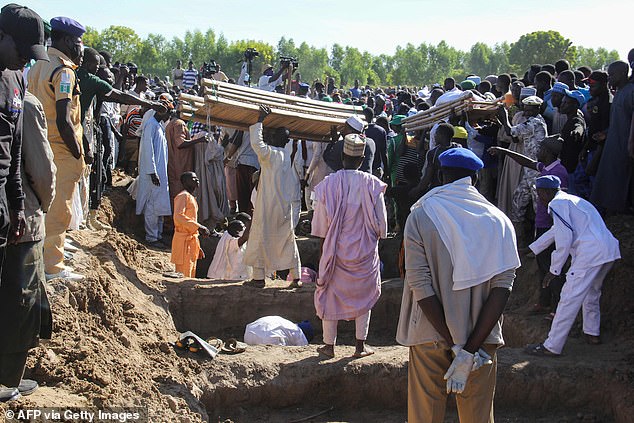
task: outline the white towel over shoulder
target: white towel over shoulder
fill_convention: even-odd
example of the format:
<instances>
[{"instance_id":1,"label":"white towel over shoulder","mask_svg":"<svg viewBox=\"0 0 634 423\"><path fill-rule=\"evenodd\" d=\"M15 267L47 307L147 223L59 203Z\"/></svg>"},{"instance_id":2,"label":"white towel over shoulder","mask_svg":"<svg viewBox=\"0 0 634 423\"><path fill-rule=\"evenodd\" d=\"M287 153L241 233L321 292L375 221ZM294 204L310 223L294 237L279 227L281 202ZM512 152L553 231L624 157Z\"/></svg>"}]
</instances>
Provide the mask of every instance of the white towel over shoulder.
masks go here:
<instances>
[{"instance_id":1,"label":"white towel over shoulder","mask_svg":"<svg viewBox=\"0 0 634 423\"><path fill-rule=\"evenodd\" d=\"M422 207L435 225L450 254L453 266L453 290L467 289L485 282L504 271L517 268L521 265L516 245L516 237L512 224L506 215L490 203L472 186L470 176L451 183L432 189L412 206L412 210L418 207Z\"/></svg>"}]
</instances>

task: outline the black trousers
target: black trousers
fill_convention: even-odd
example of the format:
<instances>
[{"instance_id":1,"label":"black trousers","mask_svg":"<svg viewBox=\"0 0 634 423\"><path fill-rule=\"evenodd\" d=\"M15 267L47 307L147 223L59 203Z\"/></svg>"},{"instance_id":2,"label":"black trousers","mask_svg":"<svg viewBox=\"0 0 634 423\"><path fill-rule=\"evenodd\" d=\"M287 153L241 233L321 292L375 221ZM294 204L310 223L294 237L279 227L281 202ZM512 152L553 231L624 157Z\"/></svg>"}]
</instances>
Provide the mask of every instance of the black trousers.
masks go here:
<instances>
[{"instance_id":1,"label":"black trousers","mask_svg":"<svg viewBox=\"0 0 634 423\"><path fill-rule=\"evenodd\" d=\"M5 250L7 263L12 263L3 268L2 275L3 284L0 288L0 383L9 386L16 386L24 370L25 356L30 348L37 346L40 338L50 338L52 330L52 319L50 306L44 285L45 278L43 256L43 241L7 245Z\"/></svg>"},{"instance_id":2,"label":"black trousers","mask_svg":"<svg viewBox=\"0 0 634 423\"><path fill-rule=\"evenodd\" d=\"M238 194L238 206L240 212L245 212L252 215L254 206L251 202L251 196L254 186L252 179L253 174L258 170L254 167L241 164L237 166L236 177L236 182Z\"/></svg>"},{"instance_id":3,"label":"black trousers","mask_svg":"<svg viewBox=\"0 0 634 423\"><path fill-rule=\"evenodd\" d=\"M105 186L112 186L112 164L113 160L112 153L112 147L110 143L110 137L112 132L112 126L111 121L108 117L104 116L100 116L99 125L101 130L103 147L103 156L102 161L104 170L104 174L103 179Z\"/></svg>"},{"instance_id":4,"label":"black trousers","mask_svg":"<svg viewBox=\"0 0 634 423\"><path fill-rule=\"evenodd\" d=\"M97 210L100 205L103 192L105 177L105 171L103 163L104 152L103 137L100 128L95 125L95 148L93 161L91 171L89 178L89 206L90 210Z\"/></svg>"},{"instance_id":5,"label":"black trousers","mask_svg":"<svg viewBox=\"0 0 634 423\"><path fill-rule=\"evenodd\" d=\"M28 352L20 352L16 353L0 354L0 385L3 385L7 387L17 388L23 376L25 368Z\"/></svg>"}]
</instances>

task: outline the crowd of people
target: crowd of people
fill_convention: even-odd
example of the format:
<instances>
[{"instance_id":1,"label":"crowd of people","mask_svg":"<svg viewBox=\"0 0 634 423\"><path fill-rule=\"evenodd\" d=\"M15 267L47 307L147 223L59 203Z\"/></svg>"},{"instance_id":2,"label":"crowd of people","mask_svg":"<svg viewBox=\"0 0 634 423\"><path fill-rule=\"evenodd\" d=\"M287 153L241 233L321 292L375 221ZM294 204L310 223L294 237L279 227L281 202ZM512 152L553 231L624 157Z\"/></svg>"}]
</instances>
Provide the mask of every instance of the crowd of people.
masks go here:
<instances>
[{"instance_id":1,"label":"crowd of people","mask_svg":"<svg viewBox=\"0 0 634 423\"><path fill-rule=\"evenodd\" d=\"M10 3L0 13L1 111L0 196L2 275L0 283L0 397L5 400L32 392L38 384L23 377L27 351L51 333L51 313L43 283L56 278L79 282L85 277L67 265L77 248L65 236L72 229L108 230L110 226L96 217L104 193L111 189L115 167L135 179L128 189L144 222L145 241L149 248L171 249L171 260L182 277L196 277L198 260L204 256L199 236L220 238L210 266L198 272L212 279L246 280L245 285L264 289L267 277L282 276L293 290L316 278L315 311L323 323L323 355L334 357L338 320L356 320L356 358L374 353L366 344L371 312L381 293L381 265L377 243L391 233L402 235L401 264L404 286L397 341L409 347L409 421L443 421L446 394L455 392L461 420L486 421L492 420L497 348L504 344L500 321L522 255L535 254L539 268L538 301L531 310L552 319L552 328L544 343L527 346L526 353L547 357L560 355L578 310L583 307L584 332L590 345L599 343L599 300L602 282L620 254L618 243L605 226L603 217L633 211L634 193L632 178L634 149L634 49L626 62L616 61L606 69L574 68L565 60L530 67L524 74L468 75L460 82L452 78L418 88L398 87L337 87L334 78L306 83L287 59L277 68L264 64L260 78L252 78L247 58L236 80L225 75L218 64L182 67L180 59L168 78L143 76L133 63L121 64L108 53L83 45L84 26L69 17L57 17L46 22L30 9ZM258 122L245 131L179 117L179 94L204 94L203 78L363 108L332 131L330 143L291 139L287 129L267 127L271 108L261 105ZM418 113L455 100L467 91L474 99L500 105L495 114L454 113L425 130L407 131L404 120ZM295 233L321 238L320 261L317 269L301 263Z\"/></svg>"}]
</instances>

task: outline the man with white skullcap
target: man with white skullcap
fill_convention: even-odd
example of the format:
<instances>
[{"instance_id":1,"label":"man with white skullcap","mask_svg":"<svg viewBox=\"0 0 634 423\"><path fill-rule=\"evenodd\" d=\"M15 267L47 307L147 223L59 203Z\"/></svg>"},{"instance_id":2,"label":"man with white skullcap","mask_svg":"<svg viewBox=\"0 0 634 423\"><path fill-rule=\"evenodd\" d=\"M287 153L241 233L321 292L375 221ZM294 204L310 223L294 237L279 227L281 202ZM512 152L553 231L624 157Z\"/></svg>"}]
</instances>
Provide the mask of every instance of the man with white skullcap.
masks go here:
<instances>
[{"instance_id":1,"label":"man with white skullcap","mask_svg":"<svg viewBox=\"0 0 634 423\"><path fill-rule=\"evenodd\" d=\"M387 219L384 194L387 185L369 173L358 170L364 159L367 139L357 134L349 134L344 137L341 156L343 168L325 178L315 189L314 216L312 222L312 235L323 239L322 250L319 267L319 276L315 292L314 302L317 315L323 320L323 337L325 345L318 350L323 354L333 357L337 331L338 320L356 320L356 348L355 357L364 357L374 352L364 345L368 332L371 310L381 294L380 262L378 252L378 240L387 236Z\"/></svg>"},{"instance_id":2,"label":"man with white skullcap","mask_svg":"<svg viewBox=\"0 0 634 423\"><path fill-rule=\"evenodd\" d=\"M348 134L363 134L367 123L358 116L354 115L349 117L339 133L333 131L332 138L332 143L328 145L323 154L324 160L329 167L335 172L343 168L342 158L342 154L344 139ZM372 173L372 165L374 160L374 156L376 148L374 141L370 138L365 138L366 142L364 154L364 159L360 167L361 171Z\"/></svg>"},{"instance_id":3,"label":"man with white skullcap","mask_svg":"<svg viewBox=\"0 0 634 423\"><path fill-rule=\"evenodd\" d=\"M259 288L265 288L265 277L276 271L288 269L290 277L293 281L289 288L300 288L300 259L294 232L299 214L296 208L300 202L301 195L299 178L292 166L289 149L284 148L289 141L289 132L287 128L281 127L273 130L266 143L263 136L263 125L267 117L271 112L271 108L261 105L258 122L249 127L251 146L258 158L261 167L256 199L254 205L253 219L244 259L245 264L253 267L253 278L249 285Z\"/></svg>"}]
</instances>

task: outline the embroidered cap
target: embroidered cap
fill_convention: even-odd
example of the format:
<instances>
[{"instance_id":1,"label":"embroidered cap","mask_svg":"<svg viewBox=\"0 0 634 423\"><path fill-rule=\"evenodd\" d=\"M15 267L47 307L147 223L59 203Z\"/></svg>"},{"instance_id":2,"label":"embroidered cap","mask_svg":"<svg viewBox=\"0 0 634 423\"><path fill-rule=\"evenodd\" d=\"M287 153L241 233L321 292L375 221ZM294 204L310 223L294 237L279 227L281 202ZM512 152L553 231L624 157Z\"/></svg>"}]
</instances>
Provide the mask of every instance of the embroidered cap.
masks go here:
<instances>
[{"instance_id":1,"label":"embroidered cap","mask_svg":"<svg viewBox=\"0 0 634 423\"><path fill-rule=\"evenodd\" d=\"M361 136L357 134L349 134L344 137L343 153L351 157L360 157L364 156L364 154L366 143L365 139Z\"/></svg>"}]
</instances>

